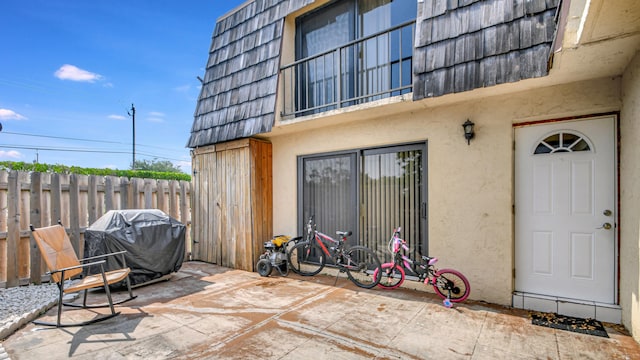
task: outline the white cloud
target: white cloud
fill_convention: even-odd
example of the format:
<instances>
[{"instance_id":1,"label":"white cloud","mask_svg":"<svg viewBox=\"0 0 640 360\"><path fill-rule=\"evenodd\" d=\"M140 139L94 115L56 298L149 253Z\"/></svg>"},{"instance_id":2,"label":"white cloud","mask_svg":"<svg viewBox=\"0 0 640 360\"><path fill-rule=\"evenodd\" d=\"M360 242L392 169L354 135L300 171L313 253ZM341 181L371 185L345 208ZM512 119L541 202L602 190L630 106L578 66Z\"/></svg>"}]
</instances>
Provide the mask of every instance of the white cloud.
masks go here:
<instances>
[{"instance_id":1,"label":"white cloud","mask_svg":"<svg viewBox=\"0 0 640 360\"><path fill-rule=\"evenodd\" d=\"M181 86L175 87L174 90L178 92L185 93L190 91L191 90L191 86L189 85L183 85Z\"/></svg>"},{"instance_id":2,"label":"white cloud","mask_svg":"<svg viewBox=\"0 0 640 360\"><path fill-rule=\"evenodd\" d=\"M0 108L0 119L5 120L26 120L27 118L22 115L17 113L12 110L8 109L4 109Z\"/></svg>"},{"instance_id":3,"label":"white cloud","mask_svg":"<svg viewBox=\"0 0 640 360\"><path fill-rule=\"evenodd\" d=\"M82 82L94 82L103 79L103 76L98 74L87 71L79 68L73 65L65 64L58 69L54 74L58 78L62 80L66 80Z\"/></svg>"},{"instance_id":4,"label":"white cloud","mask_svg":"<svg viewBox=\"0 0 640 360\"><path fill-rule=\"evenodd\" d=\"M190 171L192 165L191 161L174 161L173 164L178 167L182 169L180 170L186 171Z\"/></svg>"},{"instance_id":5,"label":"white cloud","mask_svg":"<svg viewBox=\"0 0 640 360\"><path fill-rule=\"evenodd\" d=\"M151 112L149 112L149 116L146 120L150 122L159 123L164 123L165 121L165 114L161 112L157 112L153 111Z\"/></svg>"},{"instance_id":6,"label":"white cloud","mask_svg":"<svg viewBox=\"0 0 640 360\"><path fill-rule=\"evenodd\" d=\"M118 120L124 120L128 119L126 117L121 115L112 114L108 116L109 119Z\"/></svg>"},{"instance_id":7,"label":"white cloud","mask_svg":"<svg viewBox=\"0 0 640 360\"><path fill-rule=\"evenodd\" d=\"M18 151L12 150L6 151L0 150L0 158L20 159L21 158L24 156Z\"/></svg>"}]
</instances>

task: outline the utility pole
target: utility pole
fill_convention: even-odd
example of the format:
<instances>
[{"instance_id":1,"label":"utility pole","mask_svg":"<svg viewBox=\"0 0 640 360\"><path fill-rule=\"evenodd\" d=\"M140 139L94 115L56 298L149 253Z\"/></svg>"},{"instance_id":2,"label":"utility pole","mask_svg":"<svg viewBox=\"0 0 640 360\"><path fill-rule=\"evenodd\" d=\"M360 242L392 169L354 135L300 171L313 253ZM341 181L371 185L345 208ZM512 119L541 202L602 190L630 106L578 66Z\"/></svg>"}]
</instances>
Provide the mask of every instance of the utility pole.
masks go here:
<instances>
[{"instance_id":1,"label":"utility pole","mask_svg":"<svg viewBox=\"0 0 640 360\"><path fill-rule=\"evenodd\" d=\"M136 110L133 103L132 103L130 111L127 111L128 115L132 117L132 136L133 140L132 151L132 162L131 169L134 170L135 168L135 114Z\"/></svg>"}]
</instances>

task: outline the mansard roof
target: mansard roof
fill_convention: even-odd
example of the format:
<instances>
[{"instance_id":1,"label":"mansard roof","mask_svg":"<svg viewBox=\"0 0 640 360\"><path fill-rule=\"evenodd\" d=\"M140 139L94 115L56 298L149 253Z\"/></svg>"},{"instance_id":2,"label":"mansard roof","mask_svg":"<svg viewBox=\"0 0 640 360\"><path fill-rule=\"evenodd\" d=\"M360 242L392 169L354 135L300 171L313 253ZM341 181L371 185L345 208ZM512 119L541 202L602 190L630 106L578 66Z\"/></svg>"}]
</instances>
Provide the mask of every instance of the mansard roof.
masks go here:
<instances>
[{"instance_id":1,"label":"mansard roof","mask_svg":"<svg viewBox=\"0 0 640 360\"><path fill-rule=\"evenodd\" d=\"M416 36L413 63L413 95L416 100L547 75L549 58L556 29L556 11L559 0L426 0L417 2ZM188 146L192 148L248 137L271 131L275 119L277 87L281 48L292 44L282 44L284 17L314 2L313 0L252 0L216 22L203 84L196 108Z\"/></svg>"}]
</instances>

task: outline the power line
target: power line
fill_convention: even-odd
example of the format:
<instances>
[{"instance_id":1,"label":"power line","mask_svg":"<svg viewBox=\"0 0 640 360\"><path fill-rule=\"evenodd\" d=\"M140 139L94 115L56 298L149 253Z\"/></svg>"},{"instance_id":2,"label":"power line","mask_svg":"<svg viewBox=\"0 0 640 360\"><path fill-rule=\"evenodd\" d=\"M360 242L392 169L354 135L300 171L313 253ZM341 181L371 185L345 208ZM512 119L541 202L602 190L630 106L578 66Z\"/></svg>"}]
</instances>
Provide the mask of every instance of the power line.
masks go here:
<instances>
[{"instance_id":1,"label":"power line","mask_svg":"<svg viewBox=\"0 0 640 360\"><path fill-rule=\"evenodd\" d=\"M49 138L55 139L70 140L78 141L93 142L107 143L118 144L127 144L125 143L113 141L100 140L86 139L76 138L64 137L56 136L44 135L30 134L11 132L4 131L3 133L15 135L26 136L34 137Z\"/></svg>"},{"instance_id":2,"label":"power line","mask_svg":"<svg viewBox=\"0 0 640 360\"><path fill-rule=\"evenodd\" d=\"M16 145L12 145L0 144L0 148L19 149L25 150L46 151L72 152L83 153L100 153L123 154L129 154L129 151L110 150L98 149L75 148L55 147L45 147L29 145L24 146ZM167 160L180 161L184 161L184 159L179 159L161 156L154 154L146 153L142 152L138 152L138 154L148 157Z\"/></svg>"},{"instance_id":3,"label":"power line","mask_svg":"<svg viewBox=\"0 0 640 360\"><path fill-rule=\"evenodd\" d=\"M32 137L47 138L66 140L78 141L98 143L105 143L125 145L131 145L131 143L112 141L103 140L89 139L77 138L56 136L35 134L20 133L14 132L2 131L0 134L7 134ZM151 145L137 144L138 146L142 146L146 147L159 149L164 150L169 150L168 148L164 147L155 146Z\"/></svg>"},{"instance_id":4,"label":"power line","mask_svg":"<svg viewBox=\"0 0 640 360\"><path fill-rule=\"evenodd\" d=\"M0 147L5 148L19 149L32 150L40 150L55 151L78 152L103 153L128 153L128 151L103 150L83 149L79 148L47 147L25 146L0 144Z\"/></svg>"}]
</instances>

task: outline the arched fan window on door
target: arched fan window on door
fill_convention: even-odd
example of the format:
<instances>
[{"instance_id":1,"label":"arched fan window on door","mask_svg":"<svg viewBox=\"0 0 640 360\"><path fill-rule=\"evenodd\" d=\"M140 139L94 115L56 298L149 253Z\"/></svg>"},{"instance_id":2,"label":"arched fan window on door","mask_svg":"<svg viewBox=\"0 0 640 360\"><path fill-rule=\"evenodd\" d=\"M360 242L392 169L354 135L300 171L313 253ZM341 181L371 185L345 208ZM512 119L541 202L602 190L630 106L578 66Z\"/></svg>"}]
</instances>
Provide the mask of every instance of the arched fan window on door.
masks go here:
<instances>
[{"instance_id":1,"label":"arched fan window on door","mask_svg":"<svg viewBox=\"0 0 640 360\"><path fill-rule=\"evenodd\" d=\"M537 144L534 151L534 155L564 152L592 151L592 147L586 137L574 131L560 131L547 136Z\"/></svg>"}]
</instances>

